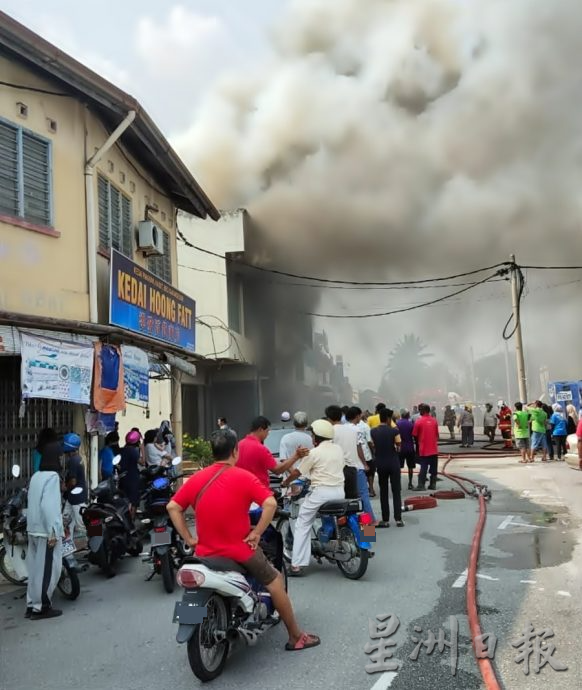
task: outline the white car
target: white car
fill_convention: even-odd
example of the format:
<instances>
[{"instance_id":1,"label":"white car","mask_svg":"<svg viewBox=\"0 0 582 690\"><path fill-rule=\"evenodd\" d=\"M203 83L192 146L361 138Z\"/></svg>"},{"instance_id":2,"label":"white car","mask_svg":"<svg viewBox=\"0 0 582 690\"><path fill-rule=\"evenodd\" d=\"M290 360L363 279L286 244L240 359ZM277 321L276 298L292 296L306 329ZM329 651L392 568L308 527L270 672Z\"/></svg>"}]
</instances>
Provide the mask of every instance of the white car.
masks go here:
<instances>
[{"instance_id":1,"label":"white car","mask_svg":"<svg viewBox=\"0 0 582 690\"><path fill-rule=\"evenodd\" d=\"M570 434L567 438L566 447L567 445L567 453L565 457L565 460L572 469L578 470L582 470L582 460L579 459L578 452L578 438L576 434Z\"/></svg>"}]
</instances>

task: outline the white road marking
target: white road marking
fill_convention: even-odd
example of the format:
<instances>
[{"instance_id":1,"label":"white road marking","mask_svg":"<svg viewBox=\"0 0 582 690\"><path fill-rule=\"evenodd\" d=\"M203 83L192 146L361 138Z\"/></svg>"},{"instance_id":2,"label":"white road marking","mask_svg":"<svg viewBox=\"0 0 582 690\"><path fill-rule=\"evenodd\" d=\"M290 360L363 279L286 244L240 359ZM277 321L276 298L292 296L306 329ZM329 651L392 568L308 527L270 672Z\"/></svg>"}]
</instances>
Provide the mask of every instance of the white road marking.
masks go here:
<instances>
[{"instance_id":1,"label":"white road marking","mask_svg":"<svg viewBox=\"0 0 582 690\"><path fill-rule=\"evenodd\" d=\"M545 588L543 587L538 587L538 591L545 591Z\"/></svg>"},{"instance_id":2,"label":"white road marking","mask_svg":"<svg viewBox=\"0 0 582 690\"><path fill-rule=\"evenodd\" d=\"M524 490L523 492L522 490L521 496L522 498L529 497L530 495L530 491L526 490Z\"/></svg>"},{"instance_id":3,"label":"white road marking","mask_svg":"<svg viewBox=\"0 0 582 690\"><path fill-rule=\"evenodd\" d=\"M492 577L487 575L478 573L476 577L492 581L499 581L499 578Z\"/></svg>"},{"instance_id":4,"label":"white road marking","mask_svg":"<svg viewBox=\"0 0 582 690\"><path fill-rule=\"evenodd\" d=\"M372 687L371 690L386 690L390 687L397 676L397 672L385 672L380 676L376 682Z\"/></svg>"},{"instance_id":5,"label":"white road marking","mask_svg":"<svg viewBox=\"0 0 582 690\"><path fill-rule=\"evenodd\" d=\"M455 581L452 586L454 588L460 588L464 587L467 581L468 574L468 570L466 568L465 570Z\"/></svg>"},{"instance_id":6,"label":"white road marking","mask_svg":"<svg viewBox=\"0 0 582 690\"><path fill-rule=\"evenodd\" d=\"M537 581L531 580L520 580L520 583L529 584L537 584Z\"/></svg>"},{"instance_id":7,"label":"white road marking","mask_svg":"<svg viewBox=\"0 0 582 690\"><path fill-rule=\"evenodd\" d=\"M565 591L558 591L557 594L561 596L571 597L571 595L569 592Z\"/></svg>"},{"instance_id":8,"label":"white road marking","mask_svg":"<svg viewBox=\"0 0 582 690\"><path fill-rule=\"evenodd\" d=\"M523 527L537 529L553 529L552 527L543 525L535 525L526 523L516 522L510 522L509 524L513 526L519 527Z\"/></svg>"},{"instance_id":9,"label":"white road marking","mask_svg":"<svg viewBox=\"0 0 582 690\"><path fill-rule=\"evenodd\" d=\"M508 515L498 527L498 529L503 530L511 523L515 516L511 515Z\"/></svg>"}]
</instances>

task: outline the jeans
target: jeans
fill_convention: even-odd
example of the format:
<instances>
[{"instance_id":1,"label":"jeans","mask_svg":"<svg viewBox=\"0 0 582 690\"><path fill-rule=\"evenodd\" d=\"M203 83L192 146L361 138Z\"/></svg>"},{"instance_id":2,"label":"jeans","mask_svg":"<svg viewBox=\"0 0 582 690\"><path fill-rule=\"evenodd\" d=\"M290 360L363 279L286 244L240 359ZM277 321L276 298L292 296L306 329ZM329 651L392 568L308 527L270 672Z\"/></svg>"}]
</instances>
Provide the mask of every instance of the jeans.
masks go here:
<instances>
[{"instance_id":1,"label":"jeans","mask_svg":"<svg viewBox=\"0 0 582 690\"><path fill-rule=\"evenodd\" d=\"M357 469L357 477L359 497L361 499L364 512L369 513L374 521L376 520L372 507L369 494L368 480L364 469Z\"/></svg>"},{"instance_id":2,"label":"jeans","mask_svg":"<svg viewBox=\"0 0 582 690\"><path fill-rule=\"evenodd\" d=\"M466 446L472 446L474 442L474 427L463 426L461 427L462 439L462 444Z\"/></svg>"},{"instance_id":3,"label":"jeans","mask_svg":"<svg viewBox=\"0 0 582 690\"><path fill-rule=\"evenodd\" d=\"M419 474L419 483L422 484L426 482L427 474L430 467L430 476L431 482L436 481L438 469L438 455L431 456L419 457L419 462L421 468Z\"/></svg>"},{"instance_id":4,"label":"jeans","mask_svg":"<svg viewBox=\"0 0 582 690\"><path fill-rule=\"evenodd\" d=\"M382 515L382 520L389 523L390 517L389 490L389 482L391 486L394 510L394 517L396 521L401 521L401 477L400 468L377 468L380 491L380 496Z\"/></svg>"}]
</instances>

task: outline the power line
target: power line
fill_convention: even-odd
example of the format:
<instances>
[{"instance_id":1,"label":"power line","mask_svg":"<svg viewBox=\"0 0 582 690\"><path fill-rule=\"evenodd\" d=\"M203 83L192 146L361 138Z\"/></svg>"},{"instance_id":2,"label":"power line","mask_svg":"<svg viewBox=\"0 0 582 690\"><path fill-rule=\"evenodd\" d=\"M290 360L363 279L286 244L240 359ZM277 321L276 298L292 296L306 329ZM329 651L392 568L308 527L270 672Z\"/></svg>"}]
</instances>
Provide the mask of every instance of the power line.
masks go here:
<instances>
[{"instance_id":1,"label":"power line","mask_svg":"<svg viewBox=\"0 0 582 690\"><path fill-rule=\"evenodd\" d=\"M365 286L393 286L422 284L447 281L468 276L474 275L509 265L511 262L503 262L490 266L449 276L408 281L353 281L334 279L329 279L299 274L292 273L280 270L255 265L251 263L240 260L232 260L233 261L239 264L258 271L302 280L306 280L318 283L327 284L352 285ZM177 227L177 234L184 244L188 247L223 260L230 260L226 256L210 250L202 248L193 244L187 240L181 230Z\"/></svg>"},{"instance_id":2,"label":"power line","mask_svg":"<svg viewBox=\"0 0 582 690\"><path fill-rule=\"evenodd\" d=\"M358 319L382 317L407 312L418 309L437 304L475 288L489 281L493 278L497 276L505 275L509 269L501 269L493 274L462 289L436 299L413 306L381 313L348 315L342 314L323 314L308 312L305 315L323 318L348 319Z\"/></svg>"},{"instance_id":3,"label":"power line","mask_svg":"<svg viewBox=\"0 0 582 690\"><path fill-rule=\"evenodd\" d=\"M543 266L523 265L519 265L518 268L530 270L582 270L582 266Z\"/></svg>"}]
</instances>

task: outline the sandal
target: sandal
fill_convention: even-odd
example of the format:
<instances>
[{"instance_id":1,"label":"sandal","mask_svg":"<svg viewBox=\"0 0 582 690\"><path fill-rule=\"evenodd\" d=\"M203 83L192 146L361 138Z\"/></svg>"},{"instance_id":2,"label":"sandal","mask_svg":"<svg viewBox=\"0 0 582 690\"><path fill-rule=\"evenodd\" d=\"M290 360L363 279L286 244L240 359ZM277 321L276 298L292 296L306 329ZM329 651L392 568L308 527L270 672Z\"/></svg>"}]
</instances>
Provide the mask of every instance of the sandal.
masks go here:
<instances>
[{"instance_id":1,"label":"sandal","mask_svg":"<svg viewBox=\"0 0 582 690\"><path fill-rule=\"evenodd\" d=\"M298 651L318 646L320 643L320 638L316 635L311 634L303 632L297 642L293 645L288 642L285 646L285 651Z\"/></svg>"},{"instance_id":2,"label":"sandal","mask_svg":"<svg viewBox=\"0 0 582 690\"><path fill-rule=\"evenodd\" d=\"M303 574L303 569L299 567L295 568L291 567L288 571L288 575L291 577L301 577Z\"/></svg>"},{"instance_id":3,"label":"sandal","mask_svg":"<svg viewBox=\"0 0 582 690\"><path fill-rule=\"evenodd\" d=\"M526 464L530 462L529 460L522 460L524 459L518 461L520 462L518 463L522 464Z\"/></svg>"}]
</instances>

